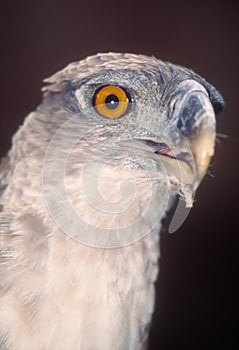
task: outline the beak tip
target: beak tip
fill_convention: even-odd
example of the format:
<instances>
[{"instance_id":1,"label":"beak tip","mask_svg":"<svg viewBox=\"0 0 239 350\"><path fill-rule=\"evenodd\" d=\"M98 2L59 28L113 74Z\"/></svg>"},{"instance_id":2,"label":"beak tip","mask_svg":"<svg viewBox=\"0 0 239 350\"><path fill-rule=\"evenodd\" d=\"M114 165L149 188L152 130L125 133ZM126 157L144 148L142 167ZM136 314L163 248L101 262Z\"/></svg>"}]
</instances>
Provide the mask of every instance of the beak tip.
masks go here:
<instances>
[{"instance_id":1,"label":"beak tip","mask_svg":"<svg viewBox=\"0 0 239 350\"><path fill-rule=\"evenodd\" d=\"M190 140L192 154L194 159L195 169L195 184L197 188L206 174L209 165L212 157L214 153L215 139L215 130L211 128L207 128L206 130Z\"/></svg>"}]
</instances>

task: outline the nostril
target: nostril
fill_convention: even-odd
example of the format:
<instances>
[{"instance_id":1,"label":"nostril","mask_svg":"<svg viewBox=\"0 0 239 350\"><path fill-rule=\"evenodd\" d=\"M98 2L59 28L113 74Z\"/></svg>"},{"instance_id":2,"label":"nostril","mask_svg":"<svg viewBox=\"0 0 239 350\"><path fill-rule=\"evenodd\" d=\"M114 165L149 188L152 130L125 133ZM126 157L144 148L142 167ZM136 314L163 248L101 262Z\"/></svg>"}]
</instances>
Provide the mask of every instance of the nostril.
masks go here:
<instances>
[{"instance_id":1,"label":"nostril","mask_svg":"<svg viewBox=\"0 0 239 350\"><path fill-rule=\"evenodd\" d=\"M176 108L177 100L175 100L172 107L172 112L174 112Z\"/></svg>"}]
</instances>

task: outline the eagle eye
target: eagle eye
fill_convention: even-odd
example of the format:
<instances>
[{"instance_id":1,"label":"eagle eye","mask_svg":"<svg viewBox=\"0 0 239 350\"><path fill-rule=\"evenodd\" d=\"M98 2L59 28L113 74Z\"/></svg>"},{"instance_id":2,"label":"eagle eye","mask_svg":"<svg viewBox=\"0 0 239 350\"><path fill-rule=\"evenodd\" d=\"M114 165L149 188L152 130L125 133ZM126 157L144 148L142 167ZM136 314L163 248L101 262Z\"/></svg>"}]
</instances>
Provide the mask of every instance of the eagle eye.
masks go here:
<instances>
[{"instance_id":1,"label":"eagle eye","mask_svg":"<svg viewBox=\"0 0 239 350\"><path fill-rule=\"evenodd\" d=\"M124 115L131 109L133 100L128 92L123 88L119 86L113 85L106 85L97 89L94 95L93 100L93 105L95 109L101 116L112 119L116 119L121 117Z\"/></svg>"}]
</instances>

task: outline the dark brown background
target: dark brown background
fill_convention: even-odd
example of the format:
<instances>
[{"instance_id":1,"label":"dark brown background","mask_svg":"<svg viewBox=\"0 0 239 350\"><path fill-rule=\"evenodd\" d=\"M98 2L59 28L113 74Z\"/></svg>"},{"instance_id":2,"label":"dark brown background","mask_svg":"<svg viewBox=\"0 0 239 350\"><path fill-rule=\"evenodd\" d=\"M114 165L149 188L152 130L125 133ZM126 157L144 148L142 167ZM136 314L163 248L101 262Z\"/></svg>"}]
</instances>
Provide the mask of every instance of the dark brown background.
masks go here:
<instances>
[{"instance_id":1,"label":"dark brown background","mask_svg":"<svg viewBox=\"0 0 239 350\"><path fill-rule=\"evenodd\" d=\"M217 87L225 98L227 105L225 110L218 118L218 131L229 136L218 144L211 171L215 177L207 177L198 192L195 205L184 225L174 235L162 234L162 253L160 277L157 287L157 301L155 318L151 335L150 349L212 349L221 345L228 349L232 349L232 343L237 340L236 331L238 319L236 308L237 295L236 284L238 278L237 263L238 241L238 125L238 81L239 7L236 1L163 1L88 0L83 1L65 0L23 0L16 2L1 2L1 79L0 156L4 155L10 145L11 137L27 113L34 109L41 100L40 88L42 79L53 73L71 61L81 59L92 53L114 51L152 54L159 58L181 64L194 69Z\"/></svg>"}]
</instances>

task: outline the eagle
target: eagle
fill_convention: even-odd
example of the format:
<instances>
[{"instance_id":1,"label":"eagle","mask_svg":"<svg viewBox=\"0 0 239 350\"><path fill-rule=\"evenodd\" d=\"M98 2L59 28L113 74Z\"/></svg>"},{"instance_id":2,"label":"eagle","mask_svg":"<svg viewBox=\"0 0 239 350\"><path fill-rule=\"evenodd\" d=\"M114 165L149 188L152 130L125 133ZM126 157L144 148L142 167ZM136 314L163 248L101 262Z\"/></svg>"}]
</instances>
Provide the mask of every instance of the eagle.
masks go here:
<instances>
[{"instance_id":1,"label":"eagle","mask_svg":"<svg viewBox=\"0 0 239 350\"><path fill-rule=\"evenodd\" d=\"M195 192L206 173L214 150L216 134L216 115L224 108L224 102L220 93L202 77L187 68L144 55L117 53L101 53L71 64L44 81L42 102L35 111L29 114L13 138L12 147L0 164L0 233L1 237L0 320L0 349L39 350L146 350L155 299L155 282L158 277L160 249L160 233L166 218L176 199L180 198L185 204L185 208L192 208Z\"/></svg>"}]
</instances>

